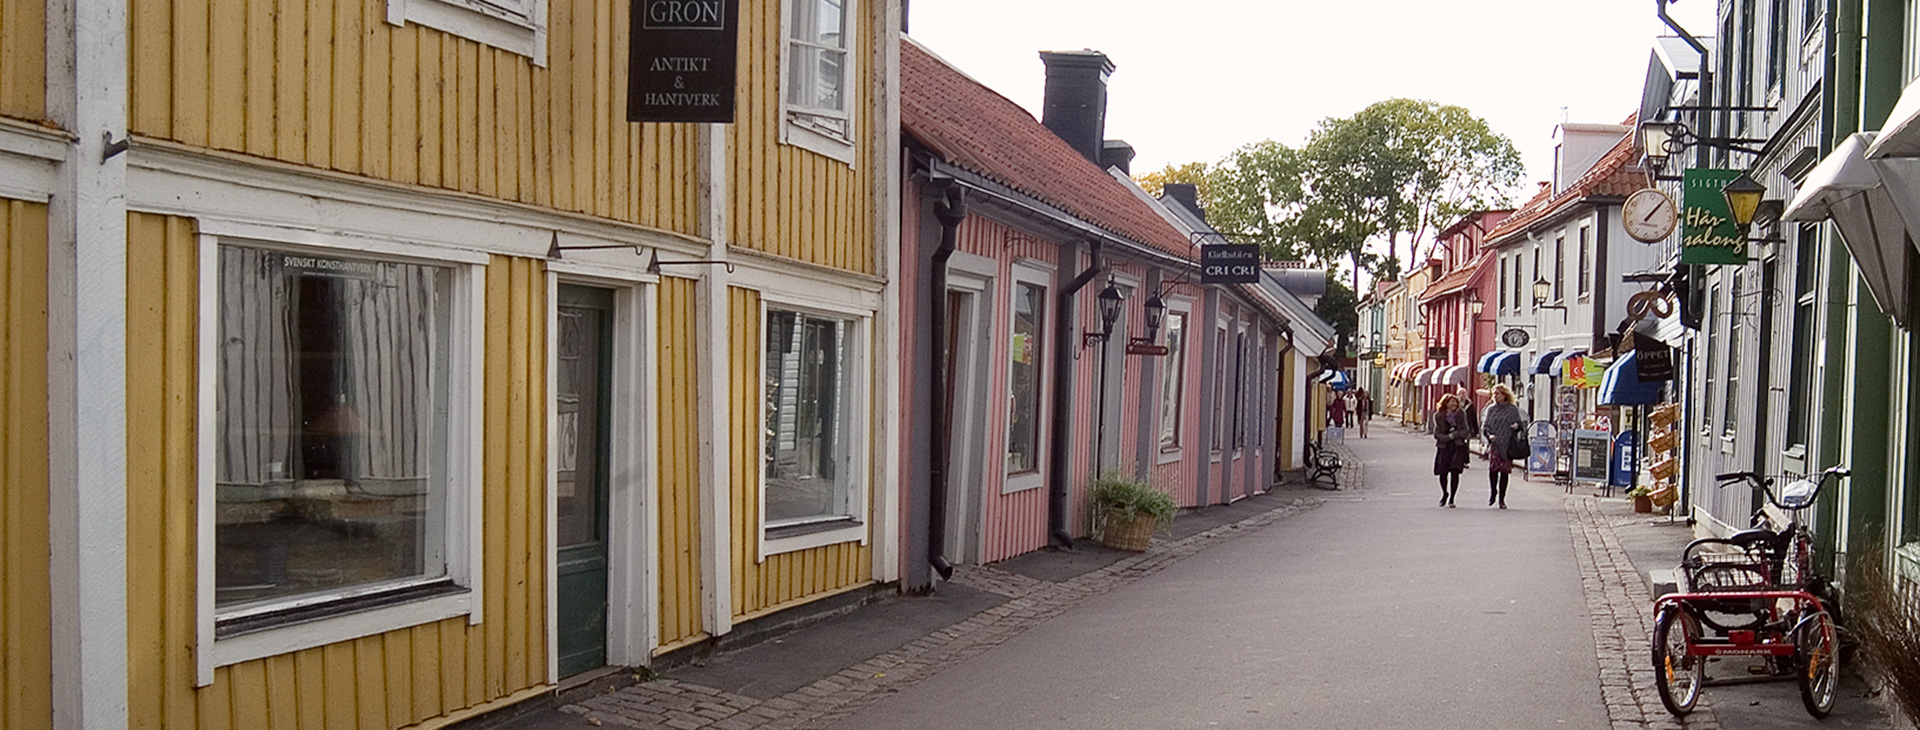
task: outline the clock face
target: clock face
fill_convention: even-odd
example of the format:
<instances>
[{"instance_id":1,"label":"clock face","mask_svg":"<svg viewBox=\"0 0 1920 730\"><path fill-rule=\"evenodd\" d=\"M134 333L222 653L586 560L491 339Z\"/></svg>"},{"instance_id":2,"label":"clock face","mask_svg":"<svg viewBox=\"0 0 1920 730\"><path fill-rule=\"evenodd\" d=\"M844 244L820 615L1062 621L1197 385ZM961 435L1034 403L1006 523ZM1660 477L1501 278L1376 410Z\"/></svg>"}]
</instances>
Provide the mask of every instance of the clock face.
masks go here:
<instances>
[{"instance_id":1,"label":"clock face","mask_svg":"<svg viewBox=\"0 0 1920 730\"><path fill-rule=\"evenodd\" d=\"M1672 199L1659 189L1647 188L1632 193L1622 205L1622 222L1627 234L1642 242L1653 243L1664 241L1673 231L1678 221L1677 209Z\"/></svg>"}]
</instances>

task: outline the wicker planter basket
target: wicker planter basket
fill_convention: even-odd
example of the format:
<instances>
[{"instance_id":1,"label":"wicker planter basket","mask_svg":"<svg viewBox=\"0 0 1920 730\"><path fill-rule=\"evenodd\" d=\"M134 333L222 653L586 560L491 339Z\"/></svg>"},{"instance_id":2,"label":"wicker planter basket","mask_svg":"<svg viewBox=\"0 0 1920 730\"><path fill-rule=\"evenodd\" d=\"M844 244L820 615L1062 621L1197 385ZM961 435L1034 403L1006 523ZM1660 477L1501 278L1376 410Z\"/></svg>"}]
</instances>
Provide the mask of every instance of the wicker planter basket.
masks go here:
<instances>
[{"instance_id":1,"label":"wicker planter basket","mask_svg":"<svg viewBox=\"0 0 1920 730\"><path fill-rule=\"evenodd\" d=\"M1129 519L1117 511L1111 511L1106 515L1102 525L1101 542L1108 547L1120 550L1142 552L1148 549L1157 521L1151 516L1141 516Z\"/></svg>"}]
</instances>

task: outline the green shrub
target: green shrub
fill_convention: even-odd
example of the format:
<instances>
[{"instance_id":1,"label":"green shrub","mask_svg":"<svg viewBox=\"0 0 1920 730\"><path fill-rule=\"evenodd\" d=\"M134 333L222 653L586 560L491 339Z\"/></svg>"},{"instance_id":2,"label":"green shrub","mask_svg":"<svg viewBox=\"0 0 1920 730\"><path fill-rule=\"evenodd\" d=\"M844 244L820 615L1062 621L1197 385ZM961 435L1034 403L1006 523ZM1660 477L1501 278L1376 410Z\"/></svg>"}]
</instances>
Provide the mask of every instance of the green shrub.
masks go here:
<instances>
[{"instance_id":1,"label":"green shrub","mask_svg":"<svg viewBox=\"0 0 1920 730\"><path fill-rule=\"evenodd\" d=\"M1117 513L1124 518L1130 519L1142 516L1150 516L1156 519L1163 528L1171 522L1178 509L1173 497L1150 483L1130 477L1119 471L1107 471L1096 477L1092 484L1091 496L1095 521L1104 520L1109 513Z\"/></svg>"}]
</instances>

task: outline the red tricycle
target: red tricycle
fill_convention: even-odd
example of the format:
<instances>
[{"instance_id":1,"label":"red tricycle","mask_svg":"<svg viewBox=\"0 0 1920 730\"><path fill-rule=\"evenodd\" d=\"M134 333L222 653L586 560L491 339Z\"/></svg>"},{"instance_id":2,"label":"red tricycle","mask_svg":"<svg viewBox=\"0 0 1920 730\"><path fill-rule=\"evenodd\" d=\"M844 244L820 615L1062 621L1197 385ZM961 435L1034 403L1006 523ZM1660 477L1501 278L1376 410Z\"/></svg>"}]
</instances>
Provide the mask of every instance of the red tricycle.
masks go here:
<instances>
[{"instance_id":1,"label":"red tricycle","mask_svg":"<svg viewBox=\"0 0 1920 730\"><path fill-rule=\"evenodd\" d=\"M1825 717L1833 708L1839 676L1839 639L1828 582L1814 571L1812 534L1799 520L1799 511L1812 506L1826 481L1849 476L1848 469L1833 466L1814 479L1799 479L1775 493L1772 478L1746 471L1717 476L1722 483L1743 482L1764 493L1768 502L1788 515L1784 528L1769 527L1764 509L1756 513L1756 527L1727 537L1695 540L1684 550L1680 573L1686 583L1685 591L1661 596L1655 600L1656 621L1652 639L1652 656L1661 700L1670 713L1680 717L1694 709L1706 680L1708 659L1726 656L1766 657L1771 674L1796 677L1805 709L1815 717Z\"/></svg>"}]
</instances>

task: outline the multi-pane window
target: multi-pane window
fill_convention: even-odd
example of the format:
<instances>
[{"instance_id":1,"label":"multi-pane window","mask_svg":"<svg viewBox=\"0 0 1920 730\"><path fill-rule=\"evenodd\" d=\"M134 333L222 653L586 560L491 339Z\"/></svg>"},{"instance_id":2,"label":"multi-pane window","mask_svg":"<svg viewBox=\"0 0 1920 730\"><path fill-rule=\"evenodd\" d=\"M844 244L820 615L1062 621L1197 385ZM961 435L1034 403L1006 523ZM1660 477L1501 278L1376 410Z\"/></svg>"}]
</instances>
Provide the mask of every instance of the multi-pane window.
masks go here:
<instances>
[{"instance_id":1,"label":"multi-pane window","mask_svg":"<svg viewBox=\"0 0 1920 730\"><path fill-rule=\"evenodd\" d=\"M1042 415L1041 381L1044 337L1045 287L1027 282L1017 282L1014 288L1013 325L1010 346L1010 408L1008 429L1007 468L1009 473L1017 474L1037 472L1040 467L1039 452L1040 422Z\"/></svg>"},{"instance_id":2,"label":"multi-pane window","mask_svg":"<svg viewBox=\"0 0 1920 730\"><path fill-rule=\"evenodd\" d=\"M1210 439L1210 447L1215 452L1223 451L1227 424L1227 409L1225 405L1227 394L1227 372L1224 366L1227 360L1226 347L1226 328L1222 325L1216 329L1213 351L1213 415Z\"/></svg>"},{"instance_id":3,"label":"multi-pane window","mask_svg":"<svg viewBox=\"0 0 1920 730\"><path fill-rule=\"evenodd\" d=\"M1793 338L1787 414L1787 446L1808 444L1814 362L1815 285L1818 268L1816 240L1813 227L1809 225L1798 226L1793 319Z\"/></svg>"},{"instance_id":4,"label":"multi-pane window","mask_svg":"<svg viewBox=\"0 0 1920 730\"><path fill-rule=\"evenodd\" d=\"M1245 426L1242 405L1246 398L1245 387L1248 364L1247 334L1243 331L1236 335L1234 382L1233 386L1232 425L1233 446L1237 450L1245 445Z\"/></svg>"},{"instance_id":5,"label":"multi-pane window","mask_svg":"<svg viewBox=\"0 0 1920 730\"><path fill-rule=\"evenodd\" d=\"M1552 292L1554 301L1558 302L1564 299L1565 241L1564 237L1556 237L1555 242L1552 275Z\"/></svg>"},{"instance_id":6,"label":"multi-pane window","mask_svg":"<svg viewBox=\"0 0 1920 730\"><path fill-rule=\"evenodd\" d=\"M1726 373L1725 381L1723 435L1728 438L1734 437L1740 415L1739 408L1739 386L1741 371L1741 348L1745 329L1742 298L1743 276L1737 271L1733 276L1730 286L1730 298L1728 307Z\"/></svg>"},{"instance_id":7,"label":"multi-pane window","mask_svg":"<svg viewBox=\"0 0 1920 730\"><path fill-rule=\"evenodd\" d=\"M1579 229L1578 240L1578 265L1576 286L1578 295L1583 297L1588 294L1590 286L1589 282L1591 274L1590 265L1590 239L1591 229L1583 226Z\"/></svg>"},{"instance_id":8,"label":"multi-pane window","mask_svg":"<svg viewBox=\"0 0 1920 730\"><path fill-rule=\"evenodd\" d=\"M1162 451L1177 450L1180 446L1185 379L1184 366L1186 360L1187 312L1169 310L1166 315L1164 344L1168 352L1162 359L1165 366L1161 386L1159 445Z\"/></svg>"},{"instance_id":9,"label":"multi-pane window","mask_svg":"<svg viewBox=\"0 0 1920 730\"><path fill-rule=\"evenodd\" d=\"M213 603L220 637L296 621L336 603L391 602L391 595L429 596L436 586L452 590L449 563L450 500L463 486L450 477L449 438L452 272L449 268L352 256L326 256L226 244L218 248L216 299L213 477Z\"/></svg>"},{"instance_id":10,"label":"multi-pane window","mask_svg":"<svg viewBox=\"0 0 1920 730\"><path fill-rule=\"evenodd\" d=\"M852 477L856 467L851 461L850 448L853 437L851 425L851 321L791 311L771 310L767 313L764 372L764 476L765 522L771 526L846 518L852 514Z\"/></svg>"},{"instance_id":11,"label":"multi-pane window","mask_svg":"<svg viewBox=\"0 0 1920 730\"><path fill-rule=\"evenodd\" d=\"M784 92L789 122L831 139L843 142L851 141L849 41L851 0L789 0Z\"/></svg>"},{"instance_id":12,"label":"multi-pane window","mask_svg":"<svg viewBox=\"0 0 1920 730\"><path fill-rule=\"evenodd\" d=\"M1717 354L1720 349L1720 338L1710 336L1705 338L1706 362L1704 373L1704 389L1702 403L1709 405L1701 409L1702 417L1701 431L1711 434L1714 424L1714 409L1711 404L1715 403ZM1715 285L1709 288L1703 320L1709 328L1718 326L1716 316L1719 305L1719 286Z\"/></svg>"}]
</instances>

